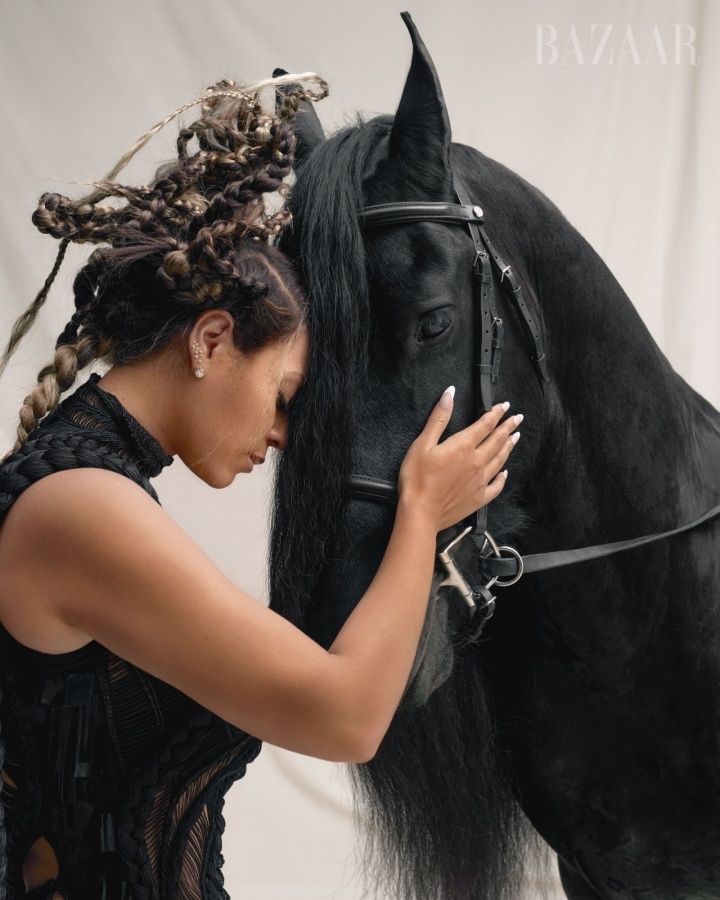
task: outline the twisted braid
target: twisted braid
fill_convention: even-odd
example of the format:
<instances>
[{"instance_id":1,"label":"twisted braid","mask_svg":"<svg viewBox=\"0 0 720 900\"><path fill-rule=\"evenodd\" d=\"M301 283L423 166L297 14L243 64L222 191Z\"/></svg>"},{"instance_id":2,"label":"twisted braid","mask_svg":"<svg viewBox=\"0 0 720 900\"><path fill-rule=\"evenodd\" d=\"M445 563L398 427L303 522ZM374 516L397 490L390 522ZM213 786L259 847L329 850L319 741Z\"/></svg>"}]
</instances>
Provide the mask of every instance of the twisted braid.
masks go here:
<instances>
[{"instance_id":1,"label":"twisted braid","mask_svg":"<svg viewBox=\"0 0 720 900\"><path fill-rule=\"evenodd\" d=\"M65 256L69 243L69 239L62 239L54 265L43 286L28 309L20 316L13 326L7 348L0 362L0 376L3 373L11 355L32 326L39 311L47 298L50 288L59 270Z\"/></svg>"},{"instance_id":2,"label":"twisted braid","mask_svg":"<svg viewBox=\"0 0 720 900\"><path fill-rule=\"evenodd\" d=\"M233 275L228 260L239 241L248 238L270 241L291 219L287 210L267 215L261 195L283 189L283 180L291 171L295 139L291 124L301 100L320 100L328 92L326 81L311 72L296 76L287 75L244 87L226 79L208 88L201 96L177 109L142 136L121 158L104 179L90 183L94 191L76 200L52 191L42 195L32 218L38 230L61 240L58 258L40 293L15 324L0 365L1 375L12 353L33 324L60 267L69 242L110 244L105 260L106 267L121 266L155 255L159 280L163 283L162 268L171 280L179 265L176 252L184 252L199 265L200 273L180 290L191 293L199 303L218 298ZM152 136L181 113L198 103L203 105L199 119L179 132L177 161L160 168L151 187L134 187L117 183L115 177ZM272 115L264 112L259 94L269 88L277 95L277 107ZM300 86L299 81L311 82L313 89ZM197 142L196 153L190 154L191 142ZM107 200L124 201L124 205L108 204Z\"/></svg>"},{"instance_id":3,"label":"twisted braid","mask_svg":"<svg viewBox=\"0 0 720 900\"><path fill-rule=\"evenodd\" d=\"M222 81L208 89L202 97L180 108L144 135L122 158L105 179L92 183L96 191L75 201L57 193L44 193L33 216L33 222L40 231L61 239L77 242L110 243L116 246L128 240L127 228L164 236L191 220L212 220L219 205L226 211L258 200L261 194L276 191L291 170L295 138L290 124L301 100L317 100L327 95L327 84L316 75L275 78L243 90L230 81ZM204 110L198 120L181 130L177 142L179 164L161 167L151 188L120 185L112 180L157 130L187 108L200 101ZM279 97L277 111L272 116L263 112L259 96L260 89L273 85ZM316 94L288 80L293 77L309 79L319 86ZM100 204L111 197L127 200L125 207ZM198 152L190 157L188 147L193 138L197 140ZM219 198L227 190L231 203L223 205ZM216 188L211 197L203 196L203 191ZM279 86L291 84L287 93L279 91ZM260 237L268 231L261 226L256 231ZM197 187L201 178L203 189Z\"/></svg>"},{"instance_id":4,"label":"twisted braid","mask_svg":"<svg viewBox=\"0 0 720 900\"><path fill-rule=\"evenodd\" d=\"M19 413L19 423L17 429L17 439L12 452L19 450L27 441L30 434L42 418L57 407L62 393L72 387L77 377L78 372L97 360L108 356L110 344L97 335L86 331L73 343L65 342L74 331L77 336L78 324L72 319L58 340L53 361L42 368L37 377L37 384L26 397Z\"/></svg>"},{"instance_id":5,"label":"twisted braid","mask_svg":"<svg viewBox=\"0 0 720 900\"><path fill-rule=\"evenodd\" d=\"M4 521L5 517L18 495L41 478L56 471L80 468L101 468L123 475L140 484L156 500L157 494L147 478L141 474L134 463L119 456L102 440L82 431L72 435L62 434L49 430L44 434L41 429L30 444L25 444L9 456L3 465L0 483L0 526Z\"/></svg>"},{"instance_id":6,"label":"twisted braid","mask_svg":"<svg viewBox=\"0 0 720 900\"><path fill-rule=\"evenodd\" d=\"M285 192L294 157L295 137L291 123L302 100L319 100L327 94L327 85L318 75L281 76L245 88L227 80L213 85L199 98L179 108L140 138L122 157L104 179L90 183L93 190L76 201L56 192L43 193L32 218L37 229L62 241L55 265L38 296L15 324L0 366L0 372L35 320L61 264L69 242L103 244L80 271L74 282L75 312L57 340L54 360L39 371L36 384L20 409L16 448L22 446L41 418L57 406L62 393L72 387L79 372L98 358L117 363L146 356L188 325L202 311L218 304L232 312L240 330L236 343L243 348L259 348L266 340L290 334L302 322L304 303L298 283L278 252L269 246L292 218L286 207L267 212L263 195ZM198 120L181 129L177 140L177 160L160 167L149 186L135 187L114 181L119 172L161 127L198 102L203 105ZM266 87L276 93L276 107L271 115L264 110L260 95ZM300 81L312 82L313 89L302 87Z\"/></svg>"}]
</instances>

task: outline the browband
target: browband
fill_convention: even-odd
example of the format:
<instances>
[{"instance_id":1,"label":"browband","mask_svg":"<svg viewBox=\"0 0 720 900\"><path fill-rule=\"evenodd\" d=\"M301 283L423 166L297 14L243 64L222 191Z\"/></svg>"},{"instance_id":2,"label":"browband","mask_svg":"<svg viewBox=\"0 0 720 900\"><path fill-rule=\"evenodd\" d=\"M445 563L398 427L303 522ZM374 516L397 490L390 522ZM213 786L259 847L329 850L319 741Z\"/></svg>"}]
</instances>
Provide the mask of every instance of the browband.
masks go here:
<instances>
[{"instance_id":1,"label":"browband","mask_svg":"<svg viewBox=\"0 0 720 900\"><path fill-rule=\"evenodd\" d=\"M483 210L478 206L463 205L452 203L428 201L429 202L401 202L381 204L365 207L359 213L360 224L365 227L376 227L424 220L464 224L471 222L479 223L483 222Z\"/></svg>"}]
</instances>

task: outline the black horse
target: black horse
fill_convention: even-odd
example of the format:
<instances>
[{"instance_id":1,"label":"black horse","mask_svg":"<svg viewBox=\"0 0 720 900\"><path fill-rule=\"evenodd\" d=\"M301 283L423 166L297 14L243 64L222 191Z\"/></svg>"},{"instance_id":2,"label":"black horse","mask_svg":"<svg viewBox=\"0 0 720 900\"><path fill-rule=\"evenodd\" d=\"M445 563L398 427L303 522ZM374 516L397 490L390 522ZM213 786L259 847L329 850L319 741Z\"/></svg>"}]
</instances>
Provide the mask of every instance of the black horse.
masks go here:
<instances>
[{"instance_id":1,"label":"black horse","mask_svg":"<svg viewBox=\"0 0 720 900\"><path fill-rule=\"evenodd\" d=\"M351 496L346 479L352 473L393 481L407 449L445 386L458 385L452 428L461 429L476 416L472 272L475 249L464 226L421 220L363 230L360 210L370 204L407 201L455 201L454 177L483 210L488 234L516 275L543 338L550 381L538 379L520 318L493 268L499 317L504 321L505 345L496 397L524 413L523 438L510 459L508 487L489 510L489 530L526 554L614 541L670 529L695 519L720 501L720 415L671 368L604 262L544 195L509 170L468 147L451 143L450 126L435 69L411 21L406 17L415 52L398 111L345 129L326 140L311 110L299 113L297 182L291 197L295 225L283 244L302 267L311 303L311 374L291 414L291 440L278 470L271 553L272 605L327 647L378 567L392 525L393 507ZM720 523L713 519L689 532L606 558L526 576L498 595L497 610L480 643L465 641L464 608L453 590L435 590L414 681L398 714L375 760L355 772L369 820L377 883L400 900L473 900L518 897L518 878L534 828L557 853L564 890L572 900L720 898L720 619L718 604ZM456 555L466 571L477 565L477 553L466 540Z\"/></svg>"}]
</instances>

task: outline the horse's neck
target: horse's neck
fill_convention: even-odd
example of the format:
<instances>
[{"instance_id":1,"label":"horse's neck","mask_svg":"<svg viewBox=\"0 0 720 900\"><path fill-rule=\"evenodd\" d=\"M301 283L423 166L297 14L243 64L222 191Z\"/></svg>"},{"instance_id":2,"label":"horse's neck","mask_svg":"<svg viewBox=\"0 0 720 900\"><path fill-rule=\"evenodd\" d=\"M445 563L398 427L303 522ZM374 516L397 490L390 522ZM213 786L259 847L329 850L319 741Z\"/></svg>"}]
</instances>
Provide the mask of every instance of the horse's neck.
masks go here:
<instances>
[{"instance_id":1,"label":"horse's neck","mask_svg":"<svg viewBox=\"0 0 720 900\"><path fill-rule=\"evenodd\" d=\"M720 488L715 473L720 473L720 415L674 372L612 274L585 241L568 224L554 251L548 254L546 271L538 273L540 300L546 320L553 377L548 406L547 435L538 461L537 500L543 510L543 518L553 520L553 537L566 545L614 540L666 529L695 518L720 501ZM540 468L551 463L554 470L544 476Z\"/></svg>"}]
</instances>

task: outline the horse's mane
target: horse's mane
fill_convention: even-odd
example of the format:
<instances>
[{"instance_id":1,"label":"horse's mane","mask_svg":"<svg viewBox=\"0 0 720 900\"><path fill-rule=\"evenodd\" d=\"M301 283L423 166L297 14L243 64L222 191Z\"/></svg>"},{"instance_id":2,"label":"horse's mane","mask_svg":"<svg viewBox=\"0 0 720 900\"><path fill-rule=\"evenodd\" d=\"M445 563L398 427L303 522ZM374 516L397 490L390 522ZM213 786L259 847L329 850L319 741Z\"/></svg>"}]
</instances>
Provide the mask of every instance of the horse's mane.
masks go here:
<instances>
[{"instance_id":1,"label":"horse's mane","mask_svg":"<svg viewBox=\"0 0 720 900\"><path fill-rule=\"evenodd\" d=\"M392 117L383 116L345 128L314 150L306 159L291 198L294 226L281 247L299 262L309 294L311 345L308 379L292 408L289 442L278 467L274 501L270 563L271 607L301 626L309 611L310 598L325 566L340 549L343 534L344 476L349 472L354 431L353 393L366 364L370 317L365 252L356 213L363 205L363 174L373 151L392 125ZM353 769L354 781L369 822L366 861L369 885L401 900L517 900L529 833L514 796L507 753L500 745L497 718L481 654L473 647L457 655L451 680L433 694L425 708L398 713L374 761Z\"/></svg>"},{"instance_id":2,"label":"horse's mane","mask_svg":"<svg viewBox=\"0 0 720 900\"><path fill-rule=\"evenodd\" d=\"M337 537L342 531L342 511L346 500L344 478L349 471L354 423L353 403L356 381L365 367L367 356L369 306L362 235L357 220L357 211L362 205L362 171L379 137L389 129L387 117L345 128L311 154L302 167L302 180L292 192L293 227L280 246L299 262L308 295L311 344L306 385L299 391L290 413L289 441L278 468L274 501L270 561L271 605L296 624L301 622L319 574L338 545Z\"/></svg>"}]
</instances>

